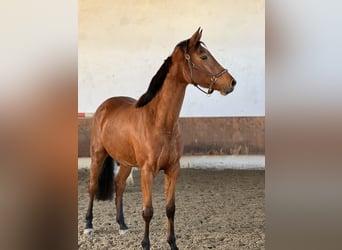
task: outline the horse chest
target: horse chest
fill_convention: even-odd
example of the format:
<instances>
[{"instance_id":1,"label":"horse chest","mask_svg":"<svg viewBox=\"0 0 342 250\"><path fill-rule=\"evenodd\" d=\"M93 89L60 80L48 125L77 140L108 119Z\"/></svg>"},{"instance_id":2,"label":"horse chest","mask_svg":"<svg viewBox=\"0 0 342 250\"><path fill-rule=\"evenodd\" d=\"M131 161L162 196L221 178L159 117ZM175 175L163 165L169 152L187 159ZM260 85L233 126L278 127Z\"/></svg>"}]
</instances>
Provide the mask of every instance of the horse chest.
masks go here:
<instances>
[{"instance_id":1,"label":"horse chest","mask_svg":"<svg viewBox=\"0 0 342 250\"><path fill-rule=\"evenodd\" d=\"M173 138L171 139L165 139L161 140L160 145L156 151L155 151L157 162L155 163L159 166L158 167L162 168L165 166L174 164L180 157L180 153L178 149L178 141Z\"/></svg>"}]
</instances>

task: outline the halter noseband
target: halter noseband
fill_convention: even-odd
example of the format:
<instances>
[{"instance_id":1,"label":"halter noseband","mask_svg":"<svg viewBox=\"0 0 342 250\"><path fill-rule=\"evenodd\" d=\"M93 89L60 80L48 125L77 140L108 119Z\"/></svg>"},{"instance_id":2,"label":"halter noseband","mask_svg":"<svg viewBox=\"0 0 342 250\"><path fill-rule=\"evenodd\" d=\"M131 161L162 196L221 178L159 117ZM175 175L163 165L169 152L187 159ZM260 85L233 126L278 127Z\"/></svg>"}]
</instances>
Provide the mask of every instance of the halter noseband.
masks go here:
<instances>
[{"instance_id":1,"label":"halter noseband","mask_svg":"<svg viewBox=\"0 0 342 250\"><path fill-rule=\"evenodd\" d=\"M192 61L189 53L188 52L187 47L184 51L184 55L186 60L187 60L190 72L191 83L197 88L204 93L209 95L213 93L213 87L218 79L225 73L229 71L226 69L224 69L220 72L215 75L208 71L204 70L200 68L194 63ZM194 83L193 78L193 70L196 70L210 76L210 82L211 82L207 92L202 89L197 85L199 84Z\"/></svg>"}]
</instances>

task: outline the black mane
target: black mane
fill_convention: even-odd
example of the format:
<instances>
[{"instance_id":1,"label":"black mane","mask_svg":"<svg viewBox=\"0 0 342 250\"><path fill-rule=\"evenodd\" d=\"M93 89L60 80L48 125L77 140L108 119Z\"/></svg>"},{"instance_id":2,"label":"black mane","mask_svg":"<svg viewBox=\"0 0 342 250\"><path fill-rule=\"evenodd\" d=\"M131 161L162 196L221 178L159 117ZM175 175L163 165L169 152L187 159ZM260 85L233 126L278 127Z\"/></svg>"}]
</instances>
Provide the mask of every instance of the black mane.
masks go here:
<instances>
[{"instance_id":1,"label":"black mane","mask_svg":"<svg viewBox=\"0 0 342 250\"><path fill-rule=\"evenodd\" d=\"M152 79L149 86L147 91L140 97L136 104L136 107L142 107L149 103L151 101L161 88L172 64L172 59L170 55L164 62Z\"/></svg>"}]
</instances>

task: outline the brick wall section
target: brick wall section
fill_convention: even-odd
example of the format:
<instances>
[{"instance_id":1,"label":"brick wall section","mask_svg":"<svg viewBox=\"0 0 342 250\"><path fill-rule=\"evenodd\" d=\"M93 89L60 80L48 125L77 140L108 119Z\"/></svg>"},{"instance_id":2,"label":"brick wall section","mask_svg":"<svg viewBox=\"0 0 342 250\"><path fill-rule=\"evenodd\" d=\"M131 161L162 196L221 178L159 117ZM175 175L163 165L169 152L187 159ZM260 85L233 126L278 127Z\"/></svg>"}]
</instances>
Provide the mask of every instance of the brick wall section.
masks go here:
<instances>
[{"instance_id":1,"label":"brick wall section","mask_svg":"<svg viewBox=\"0 0 342 250\"><path fill-rule=\"evenodd\" d=\"M184 147L184 154L188 155L209 154L265 154L265 117L197 117L195 118L180 118L180 124L182 132ZM79 157L85 157L89 156L89 143L90 129L92 118L78 118L78 153Z\"/></svg>"},{"instance_id":2,"label":"brick wall section","mask_svg":"<svg viewBox=\"0 0 342 250\"><path fill-rule=\"evenodd\" d=\"M212 117L208 118L184 118L180 119L184 144L184 153L187 154L265 154L264 122L264 117Z\"/></svg>"},{"instance_id":3,"label":"brick wall section","mask_svg":"<svg viewBox=\"0 0 342 250\"><path fill-rule=\"evenodd\" d=\"M90 131L92 120L92 118L78 118L78 156L81 157L86 157L90 156L89 147L90 149Z\"/></svg>"}]
</instances>

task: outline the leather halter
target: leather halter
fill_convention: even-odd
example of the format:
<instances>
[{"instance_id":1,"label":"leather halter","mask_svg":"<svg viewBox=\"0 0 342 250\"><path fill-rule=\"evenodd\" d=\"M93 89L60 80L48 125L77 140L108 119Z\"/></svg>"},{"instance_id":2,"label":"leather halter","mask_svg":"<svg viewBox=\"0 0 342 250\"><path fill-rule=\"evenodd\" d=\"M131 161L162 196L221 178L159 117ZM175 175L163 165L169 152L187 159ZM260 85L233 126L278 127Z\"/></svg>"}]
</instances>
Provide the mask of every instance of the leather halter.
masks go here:
<instances>
[{"instance_id":1,"label":"leather halter","mask_svg":"<svg viewBox=\"0 0 342 250\"><path fill-rule=\"evenodd\" d=\"M184 55L186 60L187 60L190 72L191 83L197 88L204 93L209 95L213 93L213 87L218 79L225 73L229 72L228 71L227 69L223 69L223 70L216 74L212 74L211 72L204 70L200 68L194 63L192 61L189 53L187 47L184 51ZM196 70L209 76L210 76L210 84L207 92L200 88L193 80L193 70Z\"/></svg>"}]
</instances>

